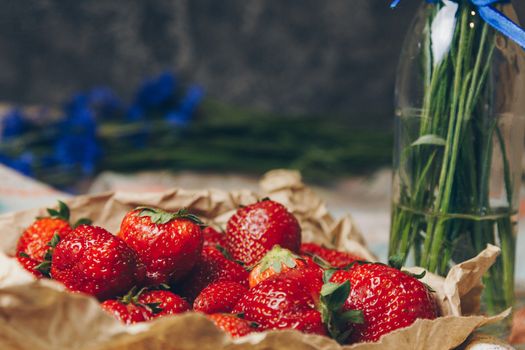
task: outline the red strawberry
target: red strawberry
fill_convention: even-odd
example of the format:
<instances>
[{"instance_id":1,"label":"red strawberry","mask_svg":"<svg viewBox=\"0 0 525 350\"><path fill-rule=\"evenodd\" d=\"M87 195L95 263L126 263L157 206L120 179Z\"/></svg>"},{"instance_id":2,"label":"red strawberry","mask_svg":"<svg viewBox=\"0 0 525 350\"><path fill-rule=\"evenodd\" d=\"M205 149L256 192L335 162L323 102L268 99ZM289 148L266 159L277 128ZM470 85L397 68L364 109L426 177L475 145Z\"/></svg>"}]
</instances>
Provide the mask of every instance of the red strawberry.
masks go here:
<instances>
[{"instance_id":1,"label":"red strawberry","mask_svg":"<svg viewBox=\"0 0 525 350\"><path fill-rule=\"evenodd\" d=\"M159 209L145 208L138 208L129 212L122 221L120 231L120 237L133 249L138 253L146 268L147 284L152 285L174 282L184 276L192 269L200 254L203 243L203 239L200 220L195 216L186 212L186 210L180 210L176 213L169 213Z\"/></svg>"},{"instance_id":2,"label":"red strawberry","mask_svg":"<svg viewBox=\"0 0 525 350\"><path fill-rule=\"evenodd\" d=\"M251 271L249 277L249 286L252 288L262 281L274 275L288 271L291 269L313 268L317 267L310 257L303 258L286 249L281 248L279 245L276 245L259 261Z\"/></svg>"},{"instance_id":3,"label":"red strawberry","mask_svg":"<svg viewBox=\"0 0 525 350\"><path fill-rule=\"evenodd\" d=\"M179 296L168 291L162 290L142 290L137 293L134 287L130 292L123 297L118 299L112 299L104 301L101 305L104 310L111 314L117 319L126 324L131 324L139 322L143 322L160 316L181 313L189 310L189 306L187 302Z\"/></svg>"},{"instance_id":4,"label":"red strawberry","mask_svg":"<svg viewBox=\"0 0 525 350\"><path fill-rule=\"evenodd\" d=\"M288 329L292 328L306 333L327 334L322 321L322 314L317 310L322 286L321 271L317 269L307 269L297 270L293 269L283 273L275 275L259 283L241 298L233 310L233 313L242 313L246 319L260 324L262 330L281 329Z\"/></svg>"},{"instance_id":5,"label":"red strawberry","mask_svg":"<svg viewBox=\"0 0 525 350\"><path fill-rule=\"evenodd\" d=\"M65 203L59 201L59 209L47 209L49 217L37 218L23 233L19 239L16 251L16 256L20 263L29 271L38 277L49 276L52 252L59 240L69 234L72 230L69 223L70 213L69 209ZM88 219L83 219L75 224L86 223Z\"/></svg>"},{"instance_id":6,"label":"red strawberry","mask_svg":"<svg viewBox=\"0 0 525 350\"><path fill-rule=\"evenodd\" d=\"M247 286L248 273L243 266L225 256L225 252L222 252L217 249L209 247L204 247L200 258L195 267L189 275L178 287L181 294L190 300L194 300L197 295L207 286L212 283L230 281L239 283L243 285Z\"/></svg>"},{"instance_id":7,"label":"red strawberry","mask_svg":"<svg viewBox=\"0 0 525 350\"><path fill-rule=\"evenodd\" d=\"M226 233L227 237L228 248L234 259L242 261L248 266L252 266L258 262L273 246L277 244L294 252L298 252L301 244L301 229L297 220L283 205L271 200L264 200L248 206L240 208L227 223L227 229Z\"/></svg>"},{"instance_id":8,"label":"red strawberry","mask_svg":"<svg viewBox=\"0 0 525 350\"><path fill-rule=\"evenodd\" d=\"M303 243L301 246L301 254L310 255L315 255L321 258L330 264L331 266L340 268L348 265L356 261L361 261L366 260L356 255L350 253L338 251L333 249L326 248L314 243Z\"/></svg>"},{"instance_id":9,"label":"red strawberry","mask_svg":"<svg viewBox=\"0 0 525 350\"><path fill-rule=\"evenodd\" d=\"M204 246L214 247L214 248L218 245L223 247L226 248L227 246L226 235L222 232L217 231L217 230L210 226L208 226L202 230L204 238Z\"/></svg>"},{"instance_id":10,"label":"red strawberry","mask_svg":"<svg viewBox=\"0 0 525 350\"><path fill-rule=\"evenodd\" d=\"M147 315L148 313L146 309L140 306L136 305L132 303L125 303L120 300L114 299L109 299L101 303L101 307L107 312L112 315L118 320L126 324L132 324L146 321L148 316Z\"/></svg>"},{"instance_id":11,"label":"red strawberry","mask_svg":"<svg viewBox=\"0 0 525 350\"><path fill-rule=\"evenodd\" d=\"M81 225L60 241L56 247L52 257L51 276L65 285L71 290L91 294L102 300L110 298L128 291L136 284L141 282L144 276L144 269L136 253L126 245L124 241L102 228L94 226Z\"/></svg>"},{"instance_id":12,"label":"red strawberry","mask_svg":"<svg viewBox=\"0 0 525 350\"><path fill-rule=\"evenodd\" d=\"M202 312L207 314L222 313L230 313L238 301L248 290L246 286L236 282L218 282L209 285L198 295L193 304L194 311Z\"/></svg>"},{"instance_id":13,"label":"red strawberry","mask_svg":"<svg viewBox=\"0 0 525 350\"><path fill-rule=\"evenodd\" d=\"M352 288L343 309L361 310L364 316L364 323L354 325L354 330L351 334L350 338L352 342L375 342L383 335L397 329L409 326L418 318L433 319L438 316L436 303L427 286L414 277L397 269L381 264L358 264L347 270L336 271L330 280L335 283L349 282Z\"/></svg>"},{"instance_id":14,"label":"red strawberry","mask_svg":"<svg viewBox=\"0 0 525 350\"><path fill-rule=\"evenodd\" d=\"M166 290L151 290L140 293L138 300L139 303L147 306L151 310L150 319L162 316L182 313L190 310L190 306L187 301L178 295Z\"/></svg>"},{"instance_id":15,"label":"red strawberry","mask_svg":"<svg viewBox=\"0 0 525 350\"><path fill-rule=\"evenodd\" d=\"M208 315L208 318L214 322L217 327L230 334L233 338L241 337L253 332L257 332L257 324L238 317L238 316L231 314L224 314L218 313L216 314Z\"/></svg>"}]
</instances>

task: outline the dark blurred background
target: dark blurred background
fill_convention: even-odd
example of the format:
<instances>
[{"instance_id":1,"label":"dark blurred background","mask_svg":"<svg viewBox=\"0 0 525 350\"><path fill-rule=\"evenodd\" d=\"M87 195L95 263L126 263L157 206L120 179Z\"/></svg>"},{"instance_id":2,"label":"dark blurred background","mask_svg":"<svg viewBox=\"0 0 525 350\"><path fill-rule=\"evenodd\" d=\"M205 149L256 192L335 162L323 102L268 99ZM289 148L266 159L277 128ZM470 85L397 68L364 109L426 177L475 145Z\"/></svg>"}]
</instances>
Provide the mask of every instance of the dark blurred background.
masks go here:
<instances>
[{"instance_id":1,"label":"dark blurred background","mask_svg":"<svg viewBox=\"0 0 525 350\"><path fill-rule=\"evenodd\" d=\"M63 1L41 0L0 0L0 100L7 104L59 106L75 93L97 86L108 86L123 100L131 100L143 79L172 69L182 81L200 84L207 96L200 110L199 129L189 133L192 140L209 140L211 135L218 135L221 139L207 146L219 150L224 149L224 156L217 159L205 158L203 154L159 159L159 166L167 163L193 169L228 169L259 172L274 167L294 167L316 176L316 170L330 175L352 173L389 164L393 114L393 95L396 66L404 36L420 1L405 0L393 11L386 0L149 0ZM237 154L245 143L260 144L275 139L275 144ZM515 2L520 17L525 18L525 3ZM210 127L202 120L213 121L224 129ZM99 165L106 168L116 164L114 159ZM117 170L134 170L132 166L117 166ZM262 160L254 163L244 162L246 158Z\"/></svg>"},{"instance_id":2,"label":"dark blurred background","mask_svg":"<svg viewBox=\"0 0 525 350\"><path fill-rule=\"evenodd\" d=\"M0 19L0 99L28 103L58 103L73 91L101 84L110 85L122 94L129 95L143 77L170 66L203 85L210 96L237 105L293 114L371 114L376 116L379 128L387 126L391 116L393 84L396 64L403 38L419 1L406 0L395 10L390 9L387 0L221 0L110 0L102 1L2 0ZM525 4L516 0L515 5L521 18L525 17Z\"/></svg>"},{"instance_id":3,"label":"dark blurred background","mask_svg":"<svg viewBox=\"0 0 525 350\"><path fill-rule=\"evenodd\" d=\"M128 97L135 87L145 76L170 67L203 85L210 96L235 105L288 114L319 114L356 115L373 115L378 127L388 127L391 118L393 84L397 59L403 38L418 1L405 1L395 12L390 9L386 0L288 0L284 1L250 0L194 0L24 1L2 0L0 24L0 99L25 103L58 103L74 91L96 85L109 85ZM370 122L369 118L362 118L362 123Z\"/></svg>"}]
</instances>

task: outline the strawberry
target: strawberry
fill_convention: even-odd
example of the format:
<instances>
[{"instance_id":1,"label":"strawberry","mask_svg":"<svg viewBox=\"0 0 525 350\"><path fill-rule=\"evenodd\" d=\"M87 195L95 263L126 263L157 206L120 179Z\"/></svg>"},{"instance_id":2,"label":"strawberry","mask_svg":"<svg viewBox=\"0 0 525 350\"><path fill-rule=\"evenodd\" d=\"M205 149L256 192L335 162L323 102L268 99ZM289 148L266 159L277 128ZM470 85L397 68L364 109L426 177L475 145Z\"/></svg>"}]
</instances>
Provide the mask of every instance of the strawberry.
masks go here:
<instances>
[{"instance_id":1,"label":"strawberry","mask_svg":"<svg viewBox=\"0 0 525 350\"><path fill-rule=\"evenodd\" d=\"M348 309L343 307L350 291L350 283L346 281L339 283L329 282L334 270L324 271L317 266L313 268L291 269L282 273L273 275L259 283L241 298L234 308L232 313L241 313L246 319L259 323L261 330L282 329L295 329L303 332L330 336L341 342L347 338L350 331L349 323L362 323L362 315L360 311Z\"/></svg>"},{"instance_id":2,"label":"strawberry","mask_svg":"<svg viewBox=\"0 0 525 350\"><path fill-rule=\"evenodd\" d=\"M162 316L182 313L190 310L190 306L187 301L178 295L166 290L149 290L139 294L138 301L139 303L147 306L152 311L148 318L156 318Z\"/></svg>"},{"instance_id":3,"label":"strawberry","mask_svg":"<svg viewBox=\"0 0 525 350\"><path fill-rule=\"evenodd\" d=\"M201 221L195 216L182 209L175 213L166 212L159 209L145 208L141 207L127 213L121 224L120 231L120 237L133 249L139 254L141 260L146 266L147 285L153 285L174 282L189 273L200 255L203 243L203 235L200 227Z\"/></svg>"},{"instance_id":4,"label":"strawberry","mask_svg":"<svg viewBox=\"0 0 525 350\"><path fill-rule=\"evenodd\" d=\"M206 287L211 283L231 281L247 286L248 273L243 266L236 262L229 259L227 252L221 251L215 248L208 247L204 247L200 258L195 267L186 279L181 282L177 287L181 294L189 300L194 300L197 295Z\"/></svg>"},{"instance_id":5,"label":"strawberry","mask_svg":"<svg viewBox=\"0 0 525 350\"><path fill-rule=\"evenodd\" d=\"M70 213L69 209L65 203L59 201L59 209L47 209L49 217L39 217L25 230L19 239L16 250L16 256L20 263L29 271L38 277L49 277L52 252L59 240L69 234L73 230L69 222L70 217ZM88 222L88 219L81 219L75 225Z\"/></svg>"},{"instance_id":6,"label":"strawberry","mask_svg":"<svg viewBox=\"0 0 525 350\"><path fill-rule=\"evenodd\" d=\"M328 334L322 321L322 316L318 309L321 288L323 283L321 277L321 271L317 269L293 269L286 272L272 276L253 287L238 302L232 312L243 314L246 319L260 324L262 330L281 329L296 329L303 332L324 335Z\"/></svg>"},{"instance_id":7,"label":"strawberry","mask_svg":"<svg viewBox=\"0 0 525 350\"><path fill-rule=\"evenodd\" d=\"M202 312L207 314L222 313L230 313L238 301L248 290L246 286L236 282L216 282L218 283L213 283L204 288L194 301L193 306L194 311Z\"/></svg>"},{"instance_id":8,"label":"strawberry","mask_svg":"<svg viewBox=\"0 0 525 350\"><path fill-rule=\"evenodd\" d=\"M217 327L230 334L233 338L241 337L253 332L257 331L258 326L256 323L245 320L240 318L236 315L230 314L224 314L218 313L216 314L208 315L208 318L214 322Z\"/></svg>"},{"instance_id":9,"label":"strawberry","mask_svg":"<svg viewBox=\"0 0 525 350\"><path fill-rule=\"evenodd\" d=\"M267 199L239 209L230 219L227 224L227 228L226 232L228 248L234 259L242 261L248 266L253 266L270 250L277 244L294 252L298 252L301 244L301 229L297 220L283 205L271 200Z\"/></svg>"},{"instance_id":10,"label":"strawberry","mask_svg":"<svg viewBox=\"0 0 525 350\"><path fill-rule=\"evenodd\" d=\"M315 268L316 266L312 259L308 257L303 258L286 249L282 248L278 245L276 245L257 263L251 271L249 277L249 286L252 288L262 281L274 275L293 269L300 269L308 267Z\"/></svg>"},{"instance_id":11,"label":"strawberry","mask_svg":"<svg viewBox=\"0 0 525 350\"><path fill-rule=\"evenodd\" d=\"M126 324L132 324L146 321L148 318L148 312L145 308L129 302L122 302L121 300L113 299L108 299L101 303L101 307L107 312L112 315L118 320Z\"/></svg>"},{"instance_id":12,"label":"strawberry","mask_svg":"<svg viewBox=\"0 0 525 350\"><path fill-rule=\"evenodd\" d=\"M335 283L349 282L352 287L343 309L361 310L364 318L364 323L354 325L354 330L349 337L352 342L375 342L383 335L397 329L409 326L418 318L427 319L435 319L438 315L436 303L428 287L413 276L387 265L366 263L367 264L357 264L346 270L340 270L334 273L330 280Z\"/></svg>"},{"instance_id":13,"label":"strawberry","mask_svg":"<svg viewBox=\"0 0 525 350\"><path fill-rule=\"evenodd\" d=\"M104 310L111 314L117 319L126 324L131 324L146 321L161 316L181 313L190 310L189 305L184 299L177 295L166 290L151 290L143 289L139 291L134 287L131 291L122 298L105 300L101 305Z\"/></svg>"},{"instance_id":14,"label":"strawberry","mask_svg":"<svg viewBox=\"0 0 525 350\"><path fill-rule=\"evenodd\" d=\"M223 247L227 247L226 235L222 232L217 231L217 230L210 226L207 226L202 230L204 238L204 246L215 247L218 245Z\"/></svg>"},{"instance_id":15,"label":"strawberry","mask_svg":"<svg viewBox=\"0 0 525 350\"><path fill-rule=\"evenodd\" d=\"M326 248L317 244L313 243L303 243L300 250L303 255L317 256L321 258L333 267L340 268L344 267L356 261L362 261L366 259L364 259L356 255L350 253L338 251L333 249Z\"/></svg>"},{"instance_id":16,"label":"strawberry","mask_svg":"<svg viewBox=\"0 0 525 350\"><path fill-rule=\"evenodd\" d=\"M63 283L68 289L93 295L102 300L114 297L132 288L135 284L140 283L144 277L144 268L135 252L125 244L123 240L113 235L104 229L96 226L80 225L56 245L52 258L51 271L51 277Z\"/></svg>"}]
</instances>

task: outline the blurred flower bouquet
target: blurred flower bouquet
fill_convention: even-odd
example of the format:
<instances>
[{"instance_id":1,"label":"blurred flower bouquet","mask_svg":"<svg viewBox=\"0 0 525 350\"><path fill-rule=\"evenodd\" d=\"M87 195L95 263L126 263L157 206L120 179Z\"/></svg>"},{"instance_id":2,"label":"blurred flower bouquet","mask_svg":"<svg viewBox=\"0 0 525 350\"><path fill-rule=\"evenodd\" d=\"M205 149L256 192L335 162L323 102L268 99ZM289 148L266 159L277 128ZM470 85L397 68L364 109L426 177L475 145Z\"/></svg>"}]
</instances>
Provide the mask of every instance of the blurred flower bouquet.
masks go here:
<instances>
[{"instance_id":1,"label":"blurred flower bouquet","mask_svg":"<svg viewBox=\"0 0 525 350\"><path fill-rule=\"evenodd\" d=\"M228 172L239 172L247 174L259 174L275 168L292 168L300 170L309 181L330 181L349 174L361 174L389 163L391 156L391 134L389 130L366 129L348 119L348 115L301 116L251 110L226 104L210 98L203 98L203 90L194 84L184 90L173 73L166 72L141 84L131 102L126 106L110 88L98 88L73 96L60 111L32 108L10 109L8 113L0 117L0 162L54 186L74 192L78 187L79 180L90 179L102 170L129 172L145 170L182 170ZM363 118L361 113L356 118Z\"/></svg>"},{"instance_id":2,"label":"blurred flower bouquet","mask_svg":"<svg viewBox=\"0 0 525 350\"><path fill-rule=\"evenodd\" d=\"M170 143L176 142L176 135L184 129L194 116L204 94L203 89L194 84L185 89L179 88L177 77L172 72L164 72L158 76L144 81L138 89L133 100L129 105L125 105L112 90L106 87L95 88L87 92L74 95L64 106L62 112L41 109L35 113L24 113L22 109L14 108L0 119L0 162L18 170L27 175L36 177L54 185L64 188L83 178L88 178L95 174L98 167L117 158L129 156L130 151L143 149L147 146L156 148L161 143L163 152L170 152ZM136 161L128 158L128 166L139 167L137 162L143 162L142 158Z\"/></svg>"},{"instance_id":3,"label":"blurred flower bouquet","mask_svg":"<svg viewBox=\"0 0 525 350\"><path fill-rule=\"evenodd\" d=\"M502 254L495 265L485 277L485 305L489 313L500 312L514 303L514 274L518 195L518 186L521 176L521 160L524 132L523 75L524 63L523 52L514 41L525 43L525 33L514 24L511 35L507 31L515 14L511 4L490 5L494 0L478 6L479 1L427 1L422 8L407 39L398 74L397 95L398 103L393 206L390 251L406 260L412 257L416 265L424 267L443 276L456 263L476 255L489 243L501 246ZM487 15L499 17L501 27L487 20Z\"/></svg>"}]
</instances>

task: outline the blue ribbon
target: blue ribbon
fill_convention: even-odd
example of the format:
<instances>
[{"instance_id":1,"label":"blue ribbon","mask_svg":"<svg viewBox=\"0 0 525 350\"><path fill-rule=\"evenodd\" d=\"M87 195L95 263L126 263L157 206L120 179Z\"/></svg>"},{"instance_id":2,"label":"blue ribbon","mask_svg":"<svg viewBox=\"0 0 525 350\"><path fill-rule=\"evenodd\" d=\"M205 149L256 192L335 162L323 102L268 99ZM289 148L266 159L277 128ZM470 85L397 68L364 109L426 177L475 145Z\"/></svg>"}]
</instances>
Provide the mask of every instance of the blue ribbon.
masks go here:
<instances>
[{"instance_id":1,"label":"blue ribbon","mask_svg":"<svg viewBox=\"0 0 525 350\"><path fill-rule=\"evenodd\" d=\"M480 16L484 21L507 37L515 42L525 50L525 30L519 26L499 11L491 6L497 3L502 3L509 2L509 0L469 0L476 7ZM391 8L395 8L401 0L393 0L390 6ZM436 3L440 0L425 0L430 3Z\"/></svg>"}]
</instances>

